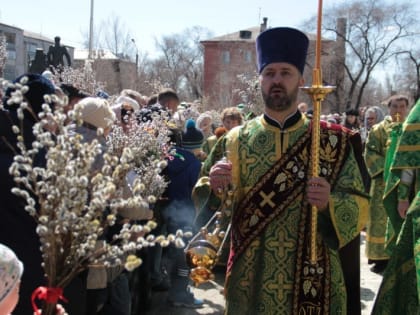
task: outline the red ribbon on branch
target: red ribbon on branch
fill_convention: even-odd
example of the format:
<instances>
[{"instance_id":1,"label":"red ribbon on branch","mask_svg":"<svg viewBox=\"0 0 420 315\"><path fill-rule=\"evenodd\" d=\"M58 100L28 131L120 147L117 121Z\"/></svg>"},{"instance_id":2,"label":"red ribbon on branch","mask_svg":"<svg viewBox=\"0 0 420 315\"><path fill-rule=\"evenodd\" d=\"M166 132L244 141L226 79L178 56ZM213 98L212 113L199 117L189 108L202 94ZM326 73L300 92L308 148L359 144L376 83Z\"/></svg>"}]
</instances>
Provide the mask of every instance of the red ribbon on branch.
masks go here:
<instances>
[{"instance_id":1,"label":"red ribbon on branch","mask_svg":"<svg viewBox=\"0 0 420 315\"><path fill-rule=\"evenodd\" d=\"M53 288L40 286L36 289L33 292L31 297L32 307L36 315L40 315L41 314L35 302L36 299L43 300L48 304L56 304L58 300L61 300L65 302L69 302L68 301L63 295L63 289L61 288Z\"/></svg>"}]
</instances>

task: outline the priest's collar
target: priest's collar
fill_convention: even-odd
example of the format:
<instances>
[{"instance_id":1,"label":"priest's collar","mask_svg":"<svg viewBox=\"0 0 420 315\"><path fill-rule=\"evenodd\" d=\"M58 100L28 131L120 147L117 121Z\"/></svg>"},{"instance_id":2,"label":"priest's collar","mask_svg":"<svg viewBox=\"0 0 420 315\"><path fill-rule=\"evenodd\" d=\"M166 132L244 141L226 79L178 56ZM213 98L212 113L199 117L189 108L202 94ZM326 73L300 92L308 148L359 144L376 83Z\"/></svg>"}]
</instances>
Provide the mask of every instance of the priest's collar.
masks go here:
<instances>
[{"instance_id":1,"label":"priest's collar","mask_svg":"<svg viewBox=\"0 0 420 315\"><path fill-rule=\"evenodd\" d=\"M292 114L287 117L286 118L283 124L274 119L270 117L265 113L264 114L264 118L268 124L279 128L282 130L289 128L297 123L302 117L302 115L300 111L298 110L293 114Z\"/></svg>"}]
</instances>

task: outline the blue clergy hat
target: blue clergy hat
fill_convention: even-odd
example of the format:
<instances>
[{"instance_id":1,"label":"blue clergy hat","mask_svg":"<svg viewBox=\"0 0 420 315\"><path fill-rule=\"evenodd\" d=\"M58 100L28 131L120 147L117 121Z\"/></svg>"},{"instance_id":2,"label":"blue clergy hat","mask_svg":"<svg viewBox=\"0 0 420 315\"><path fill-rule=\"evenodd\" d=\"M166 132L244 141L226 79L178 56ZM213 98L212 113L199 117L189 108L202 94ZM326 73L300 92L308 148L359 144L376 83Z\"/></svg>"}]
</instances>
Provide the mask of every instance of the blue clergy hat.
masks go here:
<instances>
[{"instance_id":1,"label":"blue clergy hat","mask_svg":"<svg viewBox=\"0 0 420 315\"><path fill-rule=\"evenodd\" d=\"M287 27L270 28L259 35L256 40L256 45L258 68L259 74L269 63L280 62L285 62L293 65L303 74L306 58L309 42L309 40L307 36L299 30Z\"/></svg>"}]
</instances>

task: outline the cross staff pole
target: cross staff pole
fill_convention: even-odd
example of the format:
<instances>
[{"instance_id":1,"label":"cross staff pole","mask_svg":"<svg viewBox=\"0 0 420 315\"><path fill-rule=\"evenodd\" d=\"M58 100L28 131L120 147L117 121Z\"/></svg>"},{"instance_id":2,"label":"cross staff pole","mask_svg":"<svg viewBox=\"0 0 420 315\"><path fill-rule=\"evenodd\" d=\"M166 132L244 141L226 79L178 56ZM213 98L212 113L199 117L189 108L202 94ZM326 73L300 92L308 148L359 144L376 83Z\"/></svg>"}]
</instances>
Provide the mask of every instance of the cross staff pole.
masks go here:
<instances>
[{"instance_id":1,"label":"cross staff pole","mask_svg":"<svg viewBox=\"0 0 420 315\"><path fill-rule=\"evenodd\" d=\"M323 86L322 80L321 61L321 36L322 14L322 0L318 0L317 32L315 52L315 66L313 70L312 82L312 86L308 87L302 87L302 89L311 97L313 105L312 132L311 154L312 158L311 165L311 173L312 177L319 177L319 162L320 140L320 123L321 105L327 94L333 91L335 87L329 86ZM317 214L318 210L316 206L311 206L311 222L310 245L310 258L311 264L315 265L317 262Z\"/></svg>"}]
</instances>

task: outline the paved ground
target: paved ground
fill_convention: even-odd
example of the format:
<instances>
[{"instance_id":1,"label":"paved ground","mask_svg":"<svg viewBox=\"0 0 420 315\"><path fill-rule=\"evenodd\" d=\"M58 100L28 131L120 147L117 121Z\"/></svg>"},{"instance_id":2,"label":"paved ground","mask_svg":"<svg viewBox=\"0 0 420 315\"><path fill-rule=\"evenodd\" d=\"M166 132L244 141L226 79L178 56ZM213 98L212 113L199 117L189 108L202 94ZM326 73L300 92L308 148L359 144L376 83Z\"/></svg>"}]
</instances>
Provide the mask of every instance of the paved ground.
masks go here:
<instances>
[{"instance_id":1,"label":"paved ground","mask_svg":"<svg viewBox=\"0 0 420 315\"><path fill-rule=\"evenodd\" d=\"M224 304L224 300L221 291L223 288L223 274L220 272L216 272L216 277L215 282L203 284L199 287L193 289L194 294L205 301L205 307L193 310L182 308L176 308L169 306L166 302L166 293L154 293L153 297L152 308L145 315L189 315L204 314L219 315L223 314ZM362 233L361 242L361 293L362 315L369 315L371 311L376 294L382 277L370 271L370 267L364 254L365 243L364 233Z\"/></svg>"},{"instance_id":2,"label":"paved ground","mask_svg":"<svg viewBox=\"0 0 420 315\"><path fill-rule=\"evenodd\" d=\"M367 259L364 253L365 251L365 235L362 231L361 244L361 295L362 311L362 315L370 315L373 305L375 297L380 285L382 278L382 276L374 273L369 270L371 266L367 264Z\"/></svg>"}]
</instances>

